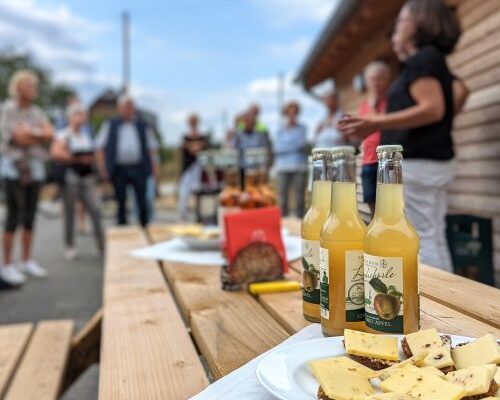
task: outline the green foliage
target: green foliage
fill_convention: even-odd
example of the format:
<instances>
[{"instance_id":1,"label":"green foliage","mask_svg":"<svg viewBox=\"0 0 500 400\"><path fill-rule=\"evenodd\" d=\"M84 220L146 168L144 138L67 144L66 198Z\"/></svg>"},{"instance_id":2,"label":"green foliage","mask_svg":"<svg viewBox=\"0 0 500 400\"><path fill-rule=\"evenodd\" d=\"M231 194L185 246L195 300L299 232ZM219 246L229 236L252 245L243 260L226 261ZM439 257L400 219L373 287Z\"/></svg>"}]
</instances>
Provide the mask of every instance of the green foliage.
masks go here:
<instances>
[{"instance_id":1,"label":"green foliage","mask_svg":"<svg viewBox=\"0 0 500 400\"><path fill-rule=\"evenodd\" d=\"M37 74L40 80L39 87L39 97L36 103L50 113L55 111L64 109L67 99L73 92L71 88L65 85L54 83L50 72L37 64L29 54L21 54L5 50L0 53L0 100L8 99L8 87L10 79L15 71L23 69L31 69Z\"/></svg>"}]
</instances>

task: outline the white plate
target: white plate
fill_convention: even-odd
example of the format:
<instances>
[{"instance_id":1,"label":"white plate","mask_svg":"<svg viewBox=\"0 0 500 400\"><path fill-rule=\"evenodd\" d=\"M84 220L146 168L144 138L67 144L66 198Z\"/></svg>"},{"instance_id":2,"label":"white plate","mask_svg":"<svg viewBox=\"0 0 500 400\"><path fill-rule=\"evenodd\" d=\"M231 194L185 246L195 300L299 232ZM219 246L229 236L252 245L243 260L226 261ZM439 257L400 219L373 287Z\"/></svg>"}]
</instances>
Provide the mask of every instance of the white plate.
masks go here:
<instances>
[{"instance_id":1,"label":"white plate","mask_svg":"<svg viewBox=\"0 0 500 400\"><path fill-rule=\"evenodd\" d=\"M342 342L343 336L339 337L323 338L306 341L281 348L269 354L262 359L257 367L257 376L260 383L273 395L279 399L284 400L313 400L317 399L318 383L308 368L307 363L313 360L346 355L345 349ZM450 335L452 340L453 345L470 341L472 339L468 337ZM405 358L400 345L400 359ZM404 335L395 335L401 340Z\"/></svg>"},{"instance_id":2,"label":"white plate","mask_svg":"<svg viewBox=\"0 0 500 400\"><path fill-rule=\"evenodd\" d=\"M193 251L182 238L175 238L173 239L140 249L132 250L131 253L134 257L145 259L171 262L186 263L196 265L213 266L218 265L222 265L226 262L219 249L213 250ZM302 251L301 248L301 239L297 236L284 236L283 241L286 251L287 261L291 262L301 258Z\"/></svg>"},{"instance_id":3,"label":"white plate","mask_svg":"<svg viewBox=\"0 0 500 400\"><path fill-rule=\"evenodd\" d=\"M191 250L197 251L220 250L220 238L216 237L211 239L201 239L197 237L191 236L183 236L182 239ZM220 229L216 226L207 226L203 228L203 232L209 233L216 232L220 235ZM288 229L282 227L282 235L283 239L288 236L290 236Z\"/></svg>"}]
</instances>

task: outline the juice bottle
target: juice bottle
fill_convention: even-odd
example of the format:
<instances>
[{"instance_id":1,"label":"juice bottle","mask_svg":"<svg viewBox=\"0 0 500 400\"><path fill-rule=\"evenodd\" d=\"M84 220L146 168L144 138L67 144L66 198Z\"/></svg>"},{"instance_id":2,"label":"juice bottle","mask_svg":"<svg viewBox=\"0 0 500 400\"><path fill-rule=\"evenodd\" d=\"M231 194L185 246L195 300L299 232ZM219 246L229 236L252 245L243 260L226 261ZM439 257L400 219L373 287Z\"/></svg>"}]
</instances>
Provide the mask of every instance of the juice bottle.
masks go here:
<instances>
[{"instance_id":1,"label":"juice bottle","mask_svg":"<svg viewBox=\"0 0 500 400\"><path fill-rule=\"evenodd\" d=\"M320 310L319 271L319 247L320 233L324 223L328 216L330 210L331 196L331 182L332 170L330 149L317 148L312 151L312 174L313 178L312 187L312 201L311 206L304 216L301 227L302 249L303 279L303 312L305 319L314 322L320 322Z\"/></svg>"},{"instance_id":2,"label":"juice bottle","mask_svg":"<svg viewBox=\"0 0 500 400\"><path fill-rule=\"evenodd\" d=\"M419 327L418 251L419 247L419 240L417 232L405 215L402 175L402 145L389 145L377 147L378 161L377 189L375 215L367 230L364 241L365 307L365 319L368 332L377 333L389 333L406 334L417 331Z\"/></svg>"},{"instance_id":3,"label":"juice bottle","mask_svg":"<svg viewBox=\"0 0 500 400\"><path fill-rule=\"evenodd\" d=\"M260 208L265 206L265 200L260 190L260 170L263 163L265 163L265 157L268 151L264 148L249 148L244 151L245 167L244 175L245 174L244 190L241 194L239 200L239 205L242 210Z\"/></svg>"},{"instance_id":4,"label":"juice bottle","mask_svg":"<svg viewBox=\"0 0 500 400\"><path fill-rule=\"evenodd\" d=\"M331 212L322 229L320 243L320 270L321 322L323 333L329 336L335 336L342 335L345 328L365 331L364 300L363 249L363 243L366 227L358 213L356 190L356 180L355 149L351 146L336 147L332 154L334 173L332 188Z\"/></svg>"}]
</instances>

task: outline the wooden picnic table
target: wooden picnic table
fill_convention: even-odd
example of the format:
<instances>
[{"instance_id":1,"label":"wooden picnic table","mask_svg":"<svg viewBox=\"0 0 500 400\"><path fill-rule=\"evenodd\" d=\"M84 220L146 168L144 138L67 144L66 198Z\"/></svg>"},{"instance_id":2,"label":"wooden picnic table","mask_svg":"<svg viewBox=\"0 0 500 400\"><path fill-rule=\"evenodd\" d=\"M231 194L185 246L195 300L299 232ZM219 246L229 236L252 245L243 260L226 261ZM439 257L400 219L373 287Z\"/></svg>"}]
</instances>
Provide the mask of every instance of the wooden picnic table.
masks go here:
<instances>
[{"instance_id":1,"label":"wooden picnic table","mask_svg":"<svg viewBox=\"0 0 500 400\"><path fill-rule=\"evenodd\" d=\"M158 263L134 258L128 253L132 249L168 239L168 226L151 226L146 233L138 228L111 228L108 232L108 249L105 268L99 392L99 400L121 399L186 399L203 390L209 383L222 377L266 351L309 324L302 316L301 292L278 293L253 296L246 292L226 292L221 289L219 266L200 266L172 263ZM421 328L436 327L440 332L477 337L490 332L500 338L500 290L426 266L420 266L421 307ZM300 262L293 262L287 278L300 280ZM301 221L290 219L282 222L293 233L299 233Z\"/></svg>"}]
</instances>

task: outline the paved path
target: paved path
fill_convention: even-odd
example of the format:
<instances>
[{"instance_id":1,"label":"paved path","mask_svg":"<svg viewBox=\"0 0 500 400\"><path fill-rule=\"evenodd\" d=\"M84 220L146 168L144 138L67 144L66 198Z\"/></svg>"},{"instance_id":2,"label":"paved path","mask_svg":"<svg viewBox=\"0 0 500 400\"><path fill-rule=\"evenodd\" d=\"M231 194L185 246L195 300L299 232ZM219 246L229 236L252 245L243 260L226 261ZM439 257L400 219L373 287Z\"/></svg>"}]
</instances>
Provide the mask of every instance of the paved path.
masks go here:
<instances>
[{"instance_id":1,"label":"paved path","mask_svg":"<svg viewBox=\"0 0 500 400\"><path fill-rule=\"evenodd\" d=\"M38 232L36 238L34 255L41 265L48 269L49 275L45 280L31 280L19 290L0 291L0 324L31 321L38 321L44 319L71 318L75 320L77 330L81 328L86 322L101 305L102 297L102 261L97 255L92 235L77 236L77 246L80 254L79 258L72 262L66 261L63 256L62 225L62 218L48 218L39 214L37 221ZM64 395L63 400L93 400L97 398L98 367L94 366L88 370ZM168 221L175 217L170 213L162 212L157 216L159 221Z\"/></svg>"}]
</instances>

